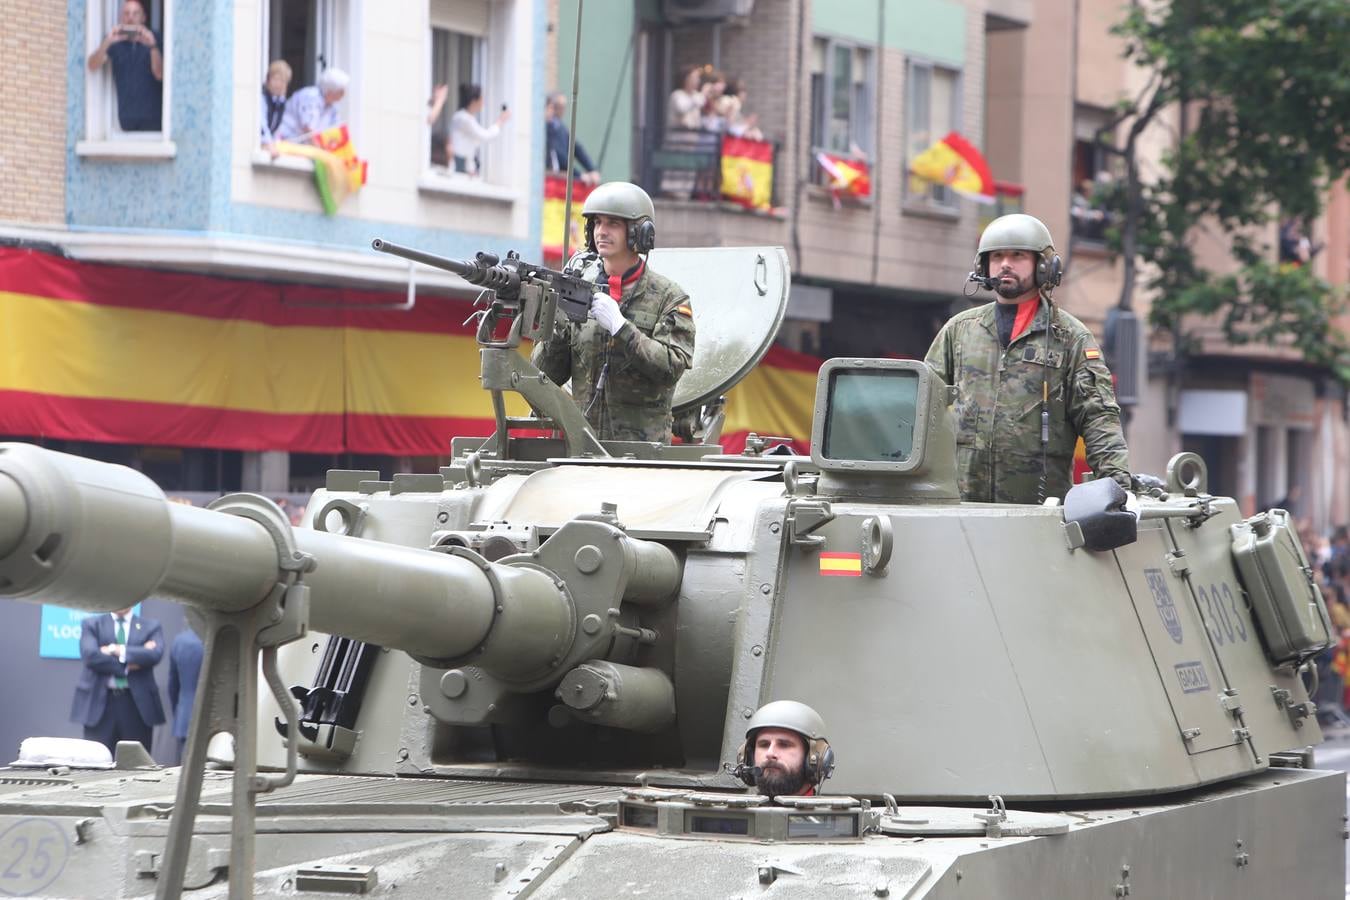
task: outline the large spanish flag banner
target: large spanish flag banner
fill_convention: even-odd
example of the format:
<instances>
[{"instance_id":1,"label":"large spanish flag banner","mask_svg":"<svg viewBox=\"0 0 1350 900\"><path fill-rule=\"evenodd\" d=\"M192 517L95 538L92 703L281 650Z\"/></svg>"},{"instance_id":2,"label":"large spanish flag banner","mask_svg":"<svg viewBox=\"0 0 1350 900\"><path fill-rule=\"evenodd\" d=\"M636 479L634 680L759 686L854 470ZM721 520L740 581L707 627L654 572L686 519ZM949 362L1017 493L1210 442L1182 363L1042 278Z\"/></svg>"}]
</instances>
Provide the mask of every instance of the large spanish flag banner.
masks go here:
<instances>
[{"instance_id":1,"label":"large spanish flag banner","mask_svg":"<svg viewBox=\"0 0 1350 900\"><path fill-rule=\"evenodd\" d=\"M921 179L950 187L957 193L981 203L993 203L995 199L995 185L989 165L979 150L954 130L910 161L910 172Z\"/></svg>"},{"instance_id":2,"label":"large spanish flag banner","mask_svg":"<svg viewBox=\"0 0 1350 900\"><path fill-rule=\"evenodd\" d=\"M488 435L494 430L488 393L477 389L478 351L471 329L462 324L473 310L470 301L420 296L414 310L394 310L402 295L254 282L76 262L32 251L0 248L0 434L111 442L247 450L280 449L303 452L363 452L403 455L446 455L452 435ZM528 412L523 400L508 396L512 416Z\"/></svg>"},{"instance_id":3,"label":"large spanish flag banner","mask_svg":"<svg viewBox=\"0 0 1350 900\"><path fill-rule=\"evenodd\" d=\"M809 453L817 374L822 363L821 359L773 345L759 364L728 393L726 415L721 444L728 453L740 453L744 448L748 434L753 431L762 437L786 438L798 453Z\"/></svg>"},{"instance_id":4,"label":"large spanish flag banner","mask_svg":"<svg viewBox=\"0 0 1350 900\"><path fill-rule=\"evenodd\" d=\"M725 135L722 140L721 155L721 192L723 197L752 209L769 210L771 206L773 179L773 145L769 142Z\"/></svg>"},{"instance_id":5,"label":"large spanish flag banner","mask_svg":"<svg viewBox=\"0 0 1350 900\"><path fill-rule=\"evenodd\" d=\"M103 442L244 450L447 456L452 436L487 436L495 429L489 393L478 388L479 352L471 327L463 324L473 310L470 301L422 295L413 310L398 309L402 294L274 284L79 262L29 250L0 247L0 434ZM739 453L749 432L790 438L799 450L808 447L818 360L775 347L729 395L724 448ZM525 416L529 409L518 394L506 394L508 415Z\"/></svg>"},{"instance_id":6,"label":"large spanish flag banner","mask_svg":"<svg viewBox=\"0 0 1350 900\"><path fill-rule=\"evenodd\" d=\"M544 180L544 201L542 205L542 220L541 241L545 262L560 266L563 250L567 179L564 175L546 174ZM574 179L573 186L570 249L573 253L582 248L585 242L584 225L581 210L593 187Z\"/></svg>"}]
</instances>

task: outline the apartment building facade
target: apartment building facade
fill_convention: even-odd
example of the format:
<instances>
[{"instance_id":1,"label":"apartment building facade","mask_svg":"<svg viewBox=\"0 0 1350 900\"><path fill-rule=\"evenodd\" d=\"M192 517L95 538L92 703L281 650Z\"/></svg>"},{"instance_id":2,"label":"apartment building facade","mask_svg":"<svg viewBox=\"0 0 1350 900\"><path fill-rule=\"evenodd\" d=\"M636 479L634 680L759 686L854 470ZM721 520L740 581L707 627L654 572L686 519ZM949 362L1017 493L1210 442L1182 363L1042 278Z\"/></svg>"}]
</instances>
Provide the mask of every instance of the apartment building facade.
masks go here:
<instances>
[{"instance_id":1,"label":"apartment building facade","mask_svg":"<svg viewBox=\"0 0 1350 900\"><path fill-rule=\"evenodd\" d=\"M26 38L0 62L8 86L3 119L16 126L4 152L0 253L5 253L8 337L13 347L62 346L61 360L12 362L0 377L0 391L35 414L7 421L0 432L142 467L171 489L301 491L313 486L331 464L418 468L417 460L393 461L350 440L362 418L391 412L405 422L453 422L452 377L474 377L476 353L440 368L424 336L465 333L459 326L477 290L449 274L371 251L375 236L455 258L481 251L538 253L542 172L543 0L400 0L377 7L354 0L143 0L148 23L162 49L162 120L157 130L123 131L111 65L89 69L88 58L117 26L121 0L70 0L65 4L23 3ZM267 152L260 139L262 85L270 62L284 59L292 69L291 94L334 66L351 77L337 111L357 156L365 161L365 183L326 215L311 159ZM432 145L456 107L455 90L465 82L482 86L487 125L502 107L514 111L495 140L482 144L473 176L453 171L434 157ZM394 346L411 371L380 383L360 383ZM165 328L155 367L130 366L152 324ZM194 413L217 423L164 436L160 423ZM229 423L301 423L250 440ZM75 399L84 404L86 431L54 409ZM437 118L429 114L437 84L449 85L450 98ZM66 359L76 352L97 356L93 367ZM62 315L73 324L60 338L52 330ZM131 369L155 369L154 384ZM40 300L77 300L58 309ZM178 356L197 356L196 370Z\"/></svg>"},{"instance_id":2,"label":"apartment building facade","mask_svg":"<svg viewBox=\"0 0 1350 900\"><path fill-rule=\"evenodd\" d=\"M1150 296L1136 289L1129 310L1121 310L1122 264L1107 252L1102 230L1073 217L1074 204L1120 173L1110 148L1120 136L1097 139L1120 102L1137 96L1148 76L1122 57L1122 42L1110 32L1122 13L1114 0L1031 0L991 2L848 0L709 0L703 4L644 3L621 15L587 20L609 51L582 60L582 84L590 66L607 67L603 84L616 84L616 61L632 56L631 90L582 101L578 138L622 134L635 148L631 171L655 196L661 241L667 245L774 244L788 248L795 281L780 343L814 356L859 355L921 356L945 317L972 302L962 295L980 229L994 213L1022 210L1047 222L1068 268L1055 299L1095 331L1111 359L1126 414L1133 466L1160 474L1175 452L1194 449L1207 461L1212 490L1237 497L1247 511L1298 496L1296 512L1321 530L1350 518L1350 447L1345 392L1330 372L1310 368L1286 349L1227 343L1216 330L1204 331L1201 352L1182 361L1147 328ZM688 66L717 69L743 85L764 137L773 144L773 207L760 211L667 190L659 165L668 128L667 99ZM948 131L957 131L985 153L998 186L998 204L986 207L908 178L908 160ZM1345 284L1346 194L1338 185L1315 232L1330 250L1313 261L1318 274ZM822 151L865 163L872 188L862 199L832 192L819 160ZM1154 171L1175 138L1175 112L1143 136L1141 169ZM568 88L571 52L559 44L552 82ZM1198 250L1217 268L1226 263L1200 234Z\"/></svg>"}]
</instances>

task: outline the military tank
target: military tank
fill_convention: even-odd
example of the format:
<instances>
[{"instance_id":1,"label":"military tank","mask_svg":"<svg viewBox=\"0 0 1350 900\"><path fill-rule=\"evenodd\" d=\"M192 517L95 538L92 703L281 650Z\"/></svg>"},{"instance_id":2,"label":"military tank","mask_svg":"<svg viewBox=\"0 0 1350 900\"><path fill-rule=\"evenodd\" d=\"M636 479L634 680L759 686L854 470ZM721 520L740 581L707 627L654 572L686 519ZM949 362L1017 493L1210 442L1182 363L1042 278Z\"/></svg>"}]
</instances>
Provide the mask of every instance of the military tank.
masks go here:
<instances>
[{"instance_id":1,"label":"military tank","mask_svg":"<svg viewBox=\"0 0 1350 900\"><path fill-rule=\"evenodd\" d=\"M1208 495L1203 461L1183 453L1129 511L1113 482L1089 482L1042 506L962 504L956 488L949 388L917 361L830 359L819 372L810 456L773 453L756 440L739 456L697 442L673 447L600 442L567 396L532 370L518 346L565 312L568 278L512 258L455 265L498 288L480 324L484 387L493 392L499 428L491 438L455 438L453 464L432 475L333 470L297 529L262 496L228 495L208 510L173 504L140 473L20 444L0 444L0 595L108 612L153 595L186 604L207 648L185 765L162 770L124 743L112 772L59 767L0 770L0 895L54 897L285 897L348 893L407 897L1304 897L1339 896L1345 837L1344 775L1312 767L1319 730L1303 673L1329 639L1326 612L1284 513L1243 518L1232 499ZM781 248L656 252L651 264L689 289L698 321L698 356L676 402L687 412L707 409L763 355L783 313L789 274ZM777 698L807 702L824 716L838 768L820 796L770 799L747 793L733 769L753 710ZM536 415L507 417L504 395L523 393Z\"/></svg>"}]
</instances>

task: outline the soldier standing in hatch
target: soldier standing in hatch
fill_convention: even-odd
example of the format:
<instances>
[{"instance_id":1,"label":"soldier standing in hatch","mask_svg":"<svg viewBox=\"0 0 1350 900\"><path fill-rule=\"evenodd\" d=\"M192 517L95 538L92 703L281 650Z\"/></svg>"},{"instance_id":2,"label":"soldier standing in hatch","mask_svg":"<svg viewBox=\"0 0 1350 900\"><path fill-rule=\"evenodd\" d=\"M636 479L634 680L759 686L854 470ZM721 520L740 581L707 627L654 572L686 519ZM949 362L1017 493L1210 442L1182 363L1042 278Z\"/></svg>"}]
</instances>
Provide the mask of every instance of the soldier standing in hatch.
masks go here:
<instances>
[{"instance_id":1,"label":"soldier standing in hatch","mask_svg":"<svg viewBox=\"0 0 1350 900\"><path fill-rule=\"evenodd\" d=\"M1094 337L1078 319L1054 306L1050 294L1061 278L1062 266L1047 227L1033 216L1013 213L992 221L980 237L973 278L992 279L998 301L958 313L943 326L926 355L926 363L958 391L955 399L957 470L963 500L1010 503L1040 503L1047 497L1063 497L1071 485L1071 469L1076 440L1082 436L1089 465L1098 478L1111 478L1131 490L1127 451L1111 377Z\"/></svg>"},{"instance_id":2,"label":"soldier standing in hatch","mask_svg":"<svg viewBox=\"0 0 1350 900\"><path fill-rule=\"evenodd\" d=\"M694 321L688 296L676 283L650 270L645 257L655 245L654 207L648 194L633 183L611 182L594 189L583 206L587 248L599 258L584 271L601 286L592 299L591 318L580 325L560 316L553 338L536 345L531 358L536 366L559 385L571 380L573 397L600 439L670 443L672 432L672 402L676 383L690 365L694 354Z\"/></svg>"},{"instance_id":3,"label":"soldier standing in hatch","mask_svg":"<svg viewBox=\"0 0 1350 900\"><path fill-rule=\"evenodd\" d=\"M735 774L760 794L767 797L816 795L821 783L833 773L834 754L826 737L823 719L813 708L797 701L783 700L768 703L754 713L747 725L744 742L739 750Z\"/></svg>"}]
</instances>

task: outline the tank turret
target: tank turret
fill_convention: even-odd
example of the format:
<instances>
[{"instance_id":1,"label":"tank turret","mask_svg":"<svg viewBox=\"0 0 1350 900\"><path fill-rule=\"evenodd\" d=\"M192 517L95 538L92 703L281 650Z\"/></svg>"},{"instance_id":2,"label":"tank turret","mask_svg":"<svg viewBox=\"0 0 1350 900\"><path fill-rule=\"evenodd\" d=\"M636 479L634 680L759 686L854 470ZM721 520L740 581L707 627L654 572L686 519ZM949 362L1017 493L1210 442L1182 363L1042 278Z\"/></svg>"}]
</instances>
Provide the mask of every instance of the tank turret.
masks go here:
<instances>
[{"instance_id":1,"label":"tank turret","mask_svg":"<svg viewBox=\"0 0 1350 900\"><path fill-rule=\"evenodd\" d=\"M437 475L333 471L297 529L265 498L232 494L205 510L173 504L142 474L23 445L0 445L0 595L104 611L157 595L192 607L208 640L199 709L175 798L129 798L141 874L167 896L228 870L231 892L282 892L407 871L408 854L436 872L451 858L496 858L498 867L433 884L442 892L582 897L615 890L613 871L631 872L635 888L669 894L738 893L792 874L809 894L850 893L832 866L867 867L874 895L934 896L1014 894L1081 895L1084 867L1124 885L1123 859L1141 895L1313 896L1340 872L1343 776L1306 769L1319 729L1299 671L1329 639L1323 606L1282 513L1242 519L1232 500L1207 495L1203 462L1186 455L1132 513L1114 482L1090 483L1045 506L972 505L958 500L947 386L917 361L831 359L819 374L811 456L660 455L548 457L525 438L473 445ZM805 702L826 720L837 766L824 797L749 797L735 772L748 721L766 701ZM219 730L235 734L229 803L204 769L208 737ZM518 858L492 835L561 835ZM1197 848L1184 877L1174 856L1208 827L1222 853ZM195 822L196 812L232 815L234 839L226 849L214 821ZM1020 853L1013 876L984 851ZM389 834L434 835L390 850ZM88 813L43 805L51 822ZM323 853L297 835L333 834ZM776 843L772 862L749 840Z\"/></svg>"}]
</instances>

